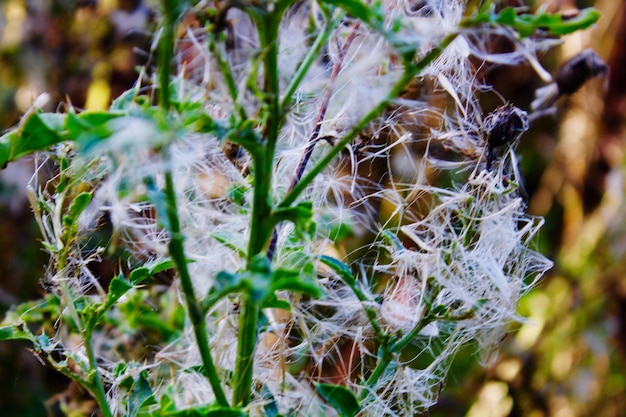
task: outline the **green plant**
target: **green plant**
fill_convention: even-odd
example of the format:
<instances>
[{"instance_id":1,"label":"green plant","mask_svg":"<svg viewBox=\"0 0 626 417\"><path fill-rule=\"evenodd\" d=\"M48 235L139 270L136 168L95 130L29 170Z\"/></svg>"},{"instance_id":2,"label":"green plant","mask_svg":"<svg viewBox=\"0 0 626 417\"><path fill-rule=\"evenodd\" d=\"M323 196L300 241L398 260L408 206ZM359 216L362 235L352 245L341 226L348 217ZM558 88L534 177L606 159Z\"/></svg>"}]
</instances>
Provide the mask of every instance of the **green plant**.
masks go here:
<instances>
[{"instance_id":1,"label":"green plant","mask_svg":"<svg viewBox=\"0 0 626 417\"><path fill-rule=\"evenodd\" d=\"M490 148L482 111L475 99L479 89L469 57L491 55L484 45L493 35L507 36L521 51L506 58L512 63L533 57L542 39L587 27L599 19L595 10L587 9L571 20L541 12L532 14L509 8L497 11L492 1L475 10L466 10L463 2L449 1L412 11L392 2L367 4L361 1L275 2L228 2L216 9L205 4L163 0L157 51L158 65L149 90L139 84L115 100L106 112L41 113L36 104L17 127L0 138L0 164L43 150L59 172L42 184L36 175L27 191L51 261L44 300L14 307L0 326L0 340L27 339L40 357L90 392L104 416L309 415L410 415L433 404L451 358L460 347L475 340L487 356L496 348L505 325L514 319L518 298L551 264L529 248L541 222L525 215L512 140L501 156ZM121 245L120 269L107 281L90 270L104 256L112 256ZM401 153L419 159L418 168L407 174L390 169L392 157ZM452 98L454 110L434 111L427 97L438 94ZM426 174L433 170L458 176L454 185ZM454 160L438 158L429 147L451 149ZM193 21L175 47L183 16ZM99 224L112 224L112 235L98 238ZM527 128L526 113L519 110L517 134ZM392 212L384 217L376 208L391 200ZM158 283L159 274L175 275L171 286ZM181 63L175 78L171 74L174 61ZM136 349L149 341L152 349Z\"/></svg>"}]
</instances>

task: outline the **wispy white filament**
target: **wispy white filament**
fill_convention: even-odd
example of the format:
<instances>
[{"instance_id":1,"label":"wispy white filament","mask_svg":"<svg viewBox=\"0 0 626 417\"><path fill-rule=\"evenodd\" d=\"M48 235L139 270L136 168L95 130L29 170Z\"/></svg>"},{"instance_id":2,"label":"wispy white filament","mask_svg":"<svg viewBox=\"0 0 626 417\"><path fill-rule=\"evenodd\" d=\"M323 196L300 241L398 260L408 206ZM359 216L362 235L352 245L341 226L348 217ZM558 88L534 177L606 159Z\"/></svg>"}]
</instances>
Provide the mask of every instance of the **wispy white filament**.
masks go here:
<instances>
[{"instance_id":1,"label":"wispy white filament","mask_svg":"<svg viewBox=\"0 0 626 417\"><path fill-rule=\"evenodd\" d=\"M475 62L517 65L526 61L544 76L534 54L547 45L515 38L510 31L496 28L458 29L467 2L459 0L432 0L423 2L427 10L414 10L415 1L383 1L388 26L399 22L398 38L414 44L420 57L437 45L445 35L458 31L459 37L421 73L400 97L346 149L333 166L319 175L302 197L313 202L317 232L309 238L294 241L293 227L284 224L277 230L276 265L288 266L296 256L316 264L315 275L326 296L316 300L296 294L279 295L291 303L291 310L265 310L266 323L259 336L250 413L257 415L273 400L283 415L330 415L334 412L314 391L318 381L343 384L364 398L363 415L409 416L435 403L451 359L462 345L476 340L485 359L493 353L508 323L517 319L515 308L519 298L551 264L530 248L541 221L527 217L517 184L521 183L512 151L501 158L491 172L485 169L484 113L476 96L493 88L480 83ZM241 254L247 247L252 193L248 160L225 156L222 143L213 135L180 131L167 136L149 119L127 116L111 123L112 137L74 160L71 169L93 179L94 199L81 221L81 233L88 234L101 216L107 215L121 241L131 250L132 264L160 261L166 257L168 237L146 195L163 188L165 170L173 174L186 253L197 296L200 300L213 288L218 271L234 272L247 266ZM383 36L348 18L333 31L328 44L299 87L278 141L271 199L277 202L287 192L322 107L322 96L328 87L332 93L309 168L384 97L405 71L397 54ZM180 408L214 401L208 381L195 369L201 362L188 319L181 337L156 353L157 363L167 371L151 373L157 393L169 392ZM182 51L179 97L201 100L208 114L223 122L234 107L202 32L189 30L185 45L198 56L188 61ZM280 78L283 88L291 81L320 21L314 2L305 2L287 13L280 35ZM238 301L234 295L214 305L206 317L215 364L228 392L236 361ZM402 335L414 329L437 305L447 314L420 329L411 348L429 364L421 370L410 366L411 358L396 358L372 387L364 383L378 360L379 341L364 308L375 311L375 321L385 333ZM241 90L260 80L253 80L257 43L249 20L240 11L228 16L233 47L223 53ZM57 270L53 259L50 280L71 282L76 295L92 289L104 296L85 268L99 253L87 256L77 247L71 264ZM330 253L352 267L366 302L362 302L336 274L316 262L320 255ZM58 220L51 216L59 202L38 186L33 188L53 209L38 216L47 244L58 242ZM488 50L489 38L495 35L508 38L516 48L502 55ZM236 104L252 114L259 110L257 97L243 91ZM121 399L120 380L108 377L112 402ZM329 78L333 61L344 55L342 69L334 80ZM109 372L119 360L109 348L103 373ZM350 232L348 238L334 243L333 232L343 227ZM398 168L395 161L408 158L410 167ZM240 189L243 201L234 202L231 193ZM456 183L447 183L441 177L455 173ZM341 50L349 34L356 35L348 48ZM155 150L167 145L169 157Z\"/></svg>"}]
</instances>

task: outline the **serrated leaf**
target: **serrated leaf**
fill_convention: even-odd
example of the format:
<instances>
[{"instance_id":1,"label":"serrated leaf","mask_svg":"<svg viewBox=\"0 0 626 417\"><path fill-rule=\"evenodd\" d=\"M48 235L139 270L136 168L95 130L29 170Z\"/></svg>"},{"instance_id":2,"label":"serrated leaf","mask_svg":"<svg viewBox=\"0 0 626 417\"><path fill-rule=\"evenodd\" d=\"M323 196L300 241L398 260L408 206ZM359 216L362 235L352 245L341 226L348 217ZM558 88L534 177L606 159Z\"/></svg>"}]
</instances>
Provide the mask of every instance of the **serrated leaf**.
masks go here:
<instances>
[{"instance_id":1,"label":"serrated leaf","mask_svg":"<svg viewBox=\"0 0 626 417\"><path fill-rule=\"evenodd\" d=\"M319 383L316 387L317 393L331 405L338 413L340 417L354 417L361 409L360 405L355 395L347 388L345 386Z\"/></svg>"}]
</instances>

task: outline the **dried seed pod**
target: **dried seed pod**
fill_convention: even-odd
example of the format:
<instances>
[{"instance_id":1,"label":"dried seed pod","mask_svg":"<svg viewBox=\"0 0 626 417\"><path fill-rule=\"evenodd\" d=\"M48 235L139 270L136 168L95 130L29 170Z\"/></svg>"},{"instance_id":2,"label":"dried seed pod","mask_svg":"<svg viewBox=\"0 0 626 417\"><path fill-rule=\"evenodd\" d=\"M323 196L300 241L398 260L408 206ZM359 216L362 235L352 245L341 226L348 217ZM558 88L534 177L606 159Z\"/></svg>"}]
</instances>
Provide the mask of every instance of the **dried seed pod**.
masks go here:
<instances>
[{"instance_id":1,"label":"dried seed pod","mask_svg":"<svg viewBox=\"0 0 626 417\"><path fill-rule=\"evenodd\" d=\"M505 105L497 108L487 116L484 121L483 128L484 136L487 147L487 169L489 170L495 157L495 149L507 144L513 144L518 140L522 133L528 130L529 125L528 120L528 116L526 112L507 102Z\"/></svg>"},{"instance_id":2,"label":"dried seed pod","mask_svg":"<svg viewBox=\"0 0 626 417\"><path fill-rule=\"evenodd\" d=\"M560 95L565 94L571 94L578 90L585 82L592 78L603 74L607 72L608 67L602 58L591 49L586 49L563 64L556 75L556 81Z\"/></svg>"},{"instance_id":3,"label":"dried seed pod","mask_svg":"<svg viewBox=\"0 0 626 417\"><path fill-rule=\"evenodd\" d=\"M572 94L582 87L587 81L594 77L602 75L608 71L608 67L604 60L591 49L586 49L568 60L561 66L555 77L556 81L548 85L537 90L535 94L536 98L531 105L532 110L541 110L550 107L560 96Z\"/></svg>"}]
</instances>

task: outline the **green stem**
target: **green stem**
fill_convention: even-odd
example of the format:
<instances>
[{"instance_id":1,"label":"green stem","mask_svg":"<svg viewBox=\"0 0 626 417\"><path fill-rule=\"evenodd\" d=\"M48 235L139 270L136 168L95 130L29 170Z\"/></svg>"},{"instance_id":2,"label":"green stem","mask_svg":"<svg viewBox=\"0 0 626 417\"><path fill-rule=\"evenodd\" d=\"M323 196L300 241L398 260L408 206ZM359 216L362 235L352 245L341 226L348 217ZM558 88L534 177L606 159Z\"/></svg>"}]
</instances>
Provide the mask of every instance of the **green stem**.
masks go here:
<instances>
[{"instance_id":1,"label":"green stem","mask_svg":"<svg viewBox=\"0 0 626 417\"><path fill-rule=\"evenodd\" d=\"M218 404L224 407L229 407L228 402L221 386L221 382L212 358L206 328L205 316L195 296L192 280L187 265L187 261L184 250L184 239L181 231L177 208L176 195L171 171L168 169L165 173L165 187L164 191L167 205L167 217L169 226L170 240L168 246L169 252L176 267L185 297L188 312L193 328L198 348L204 368L204 372L210 384ZM166 110L170 110L171 104L169 93L170 73L174 47L174 28L177 17L175 11L179 5L176 0L163 0L164 21L158 51L158 75L160 87L159 92L160 105Z\"/></svg>"},{"instance_id":2,"label":"green stem","mask_svg":"<svg viewBox=\"0 0 626 417\"><path fill-rule=\"evenodd\" d=\"M209 50L217 61L218 67L223 77L233 104L234 108L242 120L247 120L247 115L243 106L239 103L238 98L239 94L236 82L228 62L217 47L214 37L217 35L210 33L208 37L208 42Z\"/></svg>"},{"instance_id":3,"label":"green stem","mask_svg":"<svg viewBox=\"0 0 626 417\"><path fill-rule=\"evenodd\" d=\"M192 280L187 265L187 260L184 251L184 240L181 232L173 180L171 172L168 170L165 174L166 185L164 190L167 204L167 214L169 225L170 240L168 248L177 270L185 297L188 312L193 328L197 344L204 368L204 372L211 386L217 401L221 406L228 407L228 402L222 389L219 377L211 355L204 314L195 296Z\"/></svg>"},{"instance_id":4,"label":"green stem","mask_svg":"<svg viewBox=\"0 0 626 417\"><path fill-rule=\"evenodd\" d=\"M278 31L282 12L278 11L267 13L260 16L254 15L259 35L263 57L264 75L264 82L262 111L266 115L262 132L262 151L253 155L254 175L254 191L251 224L251 231L248 249L248 263L252 260L255 256L265 250L271 236L274 222L271 218L272 203L271 198L271 190L274 154L279 131L280 106L279 108Z\"/></svg>"},{"instance_id":5,"label":"green stem","mask_svg":"<svg viewBox=\"0 0 626 417\"><path fill-rule=\"evenodd\" d=\"M459 34L453 33L446 36L438 46L434 48L416 64L409 64L400 78L393 86L385 98L382 100L369 112L325 155L311 169L294 187L283 199L278 207L287 207L291 205L313 181L342 151L351 142L362 132L364 128L383 112L390 102L401 94L411 80L417 75L429 64L440 55L443 51Z\"/></svg>"},{"instance_id":6,"label":"green stem","mask_svg":"<svg viewBox=\"0 0 626 417\"><path fill-rule=\"evenodd\" d=\"M320 52L322 48L327 42L330 35L337 25L345 15L345 12L341 12L334 20L328 15L322 28L311 47L302 61L298 66L297 70L286 89L281 103L281 107L283 110L283 114L287 114L287 109L291 104L294 95L297 89L310 68L314 61L319 58Z\"/></svg>"},{"instance_id":7,"label":"green stem","mask_svg":"<svg viewBox=\"0 0 626 417\"><path fill-rule=\"evenodd\" d=\"M366 399L372 393L372 389L376 383L383 374L393 359L393 355L386 344L383 344L380 349L380 356L374 370L365 383L366 389L363 389L359 397L360 402Z\"/></svg>"},{"instance_id":8,"label":"green stem","mask_svg":"<svg viewBox=\"0 0 626 417\"><path fill-rule=\"evenodd\" d=\"M258 319L260 311L260 303L252 298L250 294L245 293L241 295L241 309L239 319L239 332L236 367L236 376L232 401L233 405L238 405L244 407L249 403L251 396L251 392L254 362L254 351L256 346L258 335Z\"/></svg>"},{"instance_id":9,"label":"green stem","mask_svg":"<svg viewBox=\"0 0 626 417\"><path fill-rule=\"evenodd\" d=\"M101 375L99 371L98 366L93 347L92 334L93 328L96 324L89 321L85 323L77 310L73 295L67 281L63 280L61 283L61 292L67 303L67 307L83 340L89 363L89 371L85 381L77 377L74 379L85 384L94 397L104 417L112 417L113 415L107 399ZM57 268L61 271L65 269L68 256L68 246L61 241L61 237L57 237L56 245L60 248ZM65 197L65 193L60 193L55 210L54 217L56 221L55 230L60 230L61 226L61 210Z\"/></svg>"},{"instance_id":10,"label":"green stem","mask_svg":"<svg viewBox=\"0 0 626 417\"><path fill-rule=\"evenodd\" d=\"M275 224L272 214L272 205L271 190L275 149L280 127L280 93L278 59L279 50L278 35L282 15L288 3L280 4L275 2L273 11L257 11L251 14L258 32L263 62L264 84L262 94L263 127L261 133L261 151L253 155L254 179L254 189L248 252L248 269L256 256L267 250ZM249 403L251 397L255 350L258 336L258 320L261 310L260 300L255 299L249 292L241 295L241 311L239 321L238 348L234 379L233 405L244 407Z\"/></svg>"},{"instance_id":11,"label":"green stem","mask_svg":"<svg viewBox=\"0 0 626 417\"><path fill-rule=\"evenodd\" d=\"M389 341L385 341L381 347L381 354L374 370L365 383L365 386L369 388L362 391L360 397L361 401L367 398L372 393L372 389L387 369L392 360L410 343L414 340L421 331L429 324L434 321L434 317L428 314L405 335L399 340L388 346Z\"/></svg>"},{"instance_id":12,"label":"green stem","mask_svg":"<svg viewBox=\"0 0 626 417\"><path fill-rule=\"evenodd\" d=\"M98 367L93 347L92 335L91 329L88 329L84 332L83 337L88 358L91 374L88 378L92 388L91 390L97 402L104 417L113 417L112 411L110 410L101 376L98 370Z\"/></svg>"},{"instance_id":13,"label":"green stem","mask_svg":"<svg viewBox=\"0 0 626 417\"><path fill-rule=\"evenodd\" d=\"M171 104L170 101L169 90L171 67L174 50L174 29L176 17L174 12L178 6L176 0L162 0L163 12L163 23L159 40L158 49L158 69L159 95L160 104L164 109L169 110Z\"/></svg>"}]
</instances>

